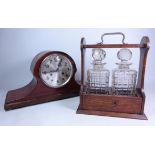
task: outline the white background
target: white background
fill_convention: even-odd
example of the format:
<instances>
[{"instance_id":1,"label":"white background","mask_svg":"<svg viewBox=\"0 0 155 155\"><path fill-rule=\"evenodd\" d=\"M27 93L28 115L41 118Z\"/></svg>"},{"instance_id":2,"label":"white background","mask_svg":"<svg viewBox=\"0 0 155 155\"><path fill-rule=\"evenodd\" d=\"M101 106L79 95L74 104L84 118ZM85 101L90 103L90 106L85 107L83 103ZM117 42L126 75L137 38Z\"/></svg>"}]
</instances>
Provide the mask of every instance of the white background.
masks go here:
<instances>
[{"instance_id":1,"label":"white background","mask_svg":"<svg viewBox=\"0 0 155 155\"><path fill-rule=\"evenodd\" d=\"M128 127L122 127L125 124L129 125L133 124L133 121L123 119L125 123L123 124L121 119L115 118L106 118L105 119L109 119L113 120L113 125L118 125L118 120L121 120L121 127L114 126L110 127L69 127L0 127L0 138L1 154L5 155L32 154L57 154L91 154L89 155L98 154L110 154L123 155L139 154L143 155L147 154L154 155L154 142L155 136L154 131L154 127ZM34 28L38 27L47 28L111 28L155 28L154 15L154 1L152 0L145 1L133 0L128 1L120 0L96 0L86 1L80 0L76 1L70 0L21 0L0 0L0 27L19 28L17 27L29 28ZM147 104L152 112L149 112L149 119L153 118L154 108L150 108L149 103L153 104L154 100L153 97L153 90L149 92L151 101ZM154 72L146 74L152 79L152 89L154 84ZM147 122L135 121L135 125L143 125ZM1 106L3 105L6 89L1 96L2 102ZM154 69L153 61L149 61L146 63ZM26 69L30 77L24 77L27 78L31 77L30 71ZM152 53L149 60L154 58ZM90 122L92 121L92 117L88 117ZM147 92L147 87L151 86L144 85ZM4 114L0 119L6 118ZM20 87L22 84L18 79ZM37 106L33 107L40 107L41 111L43 107ZM76 110L72 110L73 114ZM102 122L104 118L101 116ZM147 111L147 106L144 110ZM147 63L153 64L151 66ZM31 61L29 57L28 61ZM49 105L55 105L54 103ZM146 123L148 124L153 124L153 123ZM116 119L116 124L114 123ZM150 92L152 92L152 96ZM147 116L148 112L146 112ZM10 120L10 116L8 120Z\"/></svg>"},{"instance_id":2,"label":"white background","mask_svg":"<svg viewBox=\"0 0 155 155\"><path fill-rule=\"evenodd\" d=\"M153 100L154 89L155 85L151 82L155 79L151 75L155 74L154 67L153 69L155 53L152 51L155 47L155 29L103 29L99 28L89 29L77 29L79 28L71 29L56 29L0 29L0 61L1 63L0 68L1 72L0 76L1 96L1 105L0 118L1 116L0 123L2 125L130 125L155 125L155 112L154 114L155 106ZM142 36L149 36L150 40L150 50L148 56L146 70L145 83L146 97L145 112L148 117L147 121L134 120L117 118L112 118L99 116L95 116L77 115L76 111L79 104L79 97L59 101L55 102L46 103L42 105L38 105L7 112L4 111L3 107L5 100L5 96L7 91L19 88L26 85L30 82L32 78L32 74L30 70L30 65L32 60L35 55L42 51L47 50L54 50L63 51L70 55L74 60L77 65L77 70L76 79L80 81L80 41L81 37L85 37L88 43L95 43L100 42L100 35L107 32L123 32L126 36L125 43L140 43ZM118 49L105 49L107 53L105 61L107 63L106 67L111 71L113 69L117 67L115 63L120 61L117 58L117 53ZM134 63L131 68L138 70L139 60L139 49L131 49L133 53L133 57L130 61ZM110 43L120 43L122 38L119 36L110 36L105 38L105 42ZM92 66L88 65L92 62L91 57L87 57L86 69ZM87 55L91 56L91 52L92 51L88 50Z\"/></svg>"}]
</instances>

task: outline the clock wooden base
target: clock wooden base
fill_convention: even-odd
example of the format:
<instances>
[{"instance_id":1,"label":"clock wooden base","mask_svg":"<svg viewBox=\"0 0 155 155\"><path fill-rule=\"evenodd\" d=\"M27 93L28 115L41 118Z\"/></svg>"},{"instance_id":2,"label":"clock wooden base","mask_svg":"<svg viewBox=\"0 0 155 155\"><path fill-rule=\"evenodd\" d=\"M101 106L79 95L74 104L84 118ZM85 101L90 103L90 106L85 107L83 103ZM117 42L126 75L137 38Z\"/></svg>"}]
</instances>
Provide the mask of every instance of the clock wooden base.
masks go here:
<instances>
[{"instance_id":1,"label":"clock wooden base","mask_svg":"<svg viewBox=\"0 0 155 155\"><path fill-rule=\"evenodd\" d=\"M42 103L56 100L65 99L71 97L79 96L80 88L80 84L78 84L74 77L77 69L76 70L76 66L73 60L70 56L65 53L58 51L46 51L38 54L33 60L31 66L31 70L33 74L33 79L29 84L22 88L15 90L9 91L7 94L4 107L5 110L10 110L19 108L33 105ZM73 68L73 74L69 81L68 80L67 84L61 87L57 88L53 88L46 85L40 77L40 67L43 60L51 54L60 54L68 58L72 64Z\"/></svg>"},{"instance_id":2,"label":"clock wooden base","mask_svg":"<svg viewBox=\"0 0 155 155\"><path fill-rule=\"evenodd\" d=\"M34 105L51 101L57 100L64 99L72 97L79 96L79 92L80 86L79 84L74 83L74 85L70 83L70 87L63 87L63 89L59 90L59 89L52 91L50 88L42 86L40 83L40 85L36 84L36 80L32 80L32 82L26 86L22 88L15 90L9 91L7 94L5 103L4 108L6 110L11 110L28 106Z\"/></svg>"}]
</instances>

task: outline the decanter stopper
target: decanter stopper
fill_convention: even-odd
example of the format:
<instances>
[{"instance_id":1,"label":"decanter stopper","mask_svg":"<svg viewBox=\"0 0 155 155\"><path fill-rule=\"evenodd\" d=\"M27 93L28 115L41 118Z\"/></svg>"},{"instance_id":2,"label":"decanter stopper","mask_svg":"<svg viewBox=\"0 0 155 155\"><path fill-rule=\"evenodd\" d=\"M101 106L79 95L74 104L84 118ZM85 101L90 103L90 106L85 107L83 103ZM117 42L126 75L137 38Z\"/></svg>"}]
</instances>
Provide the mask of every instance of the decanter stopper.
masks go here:
<instances>
[{"instance_id":1,"label":"decanter stopper","mask_svg":"<svg viewBox=\"0 0 155 155\"><path fill-rule=\"evenodd\" d=\"M101 61L105 58L106 54L106 53L103 49L97 48L98 49L93 49L92 52L92 56L95 62L96 61Z\"/></svg>"},{"instance_id":2,"label":"decanter stopper","mask_svg":"<svg viewBox=\"0 0 155 155\"><path fill-rule=\"evenodd\" d=\"M93 66L94 71L95 70L99 70L103 69L103 65L107 63L102 63L102 62L105 58L106 57L106 53L103 49L97 48L98 49L93 49L92 52L93 64L92 62Z\"/></svg>"}]
</instances>

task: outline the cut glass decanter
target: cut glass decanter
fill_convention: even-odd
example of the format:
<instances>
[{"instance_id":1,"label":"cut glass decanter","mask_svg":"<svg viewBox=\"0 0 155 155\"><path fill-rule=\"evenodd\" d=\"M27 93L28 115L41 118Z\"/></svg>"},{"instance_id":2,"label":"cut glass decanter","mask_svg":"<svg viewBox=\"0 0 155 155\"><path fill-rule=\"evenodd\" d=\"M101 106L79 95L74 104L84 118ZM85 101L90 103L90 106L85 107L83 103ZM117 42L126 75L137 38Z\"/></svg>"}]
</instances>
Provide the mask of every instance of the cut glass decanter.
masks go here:
<instances>
[{"instance_id":1,"label":"cut glass decanter","mask_svg":"<svg viewBox=\"0 0 155 155\"><path fill-rule=\"evenodd\" d=\"M109 78L110 74L109 70L106 69L105 70L104 65L107 64L102 62L106 55L106 52L102 49L93 49L92 52L92 57L93 61L92 63L93 67L92 69L88 69L87 74L88 90L89 91L96 91L98 94L99 92L103 93L107 92L107 90L109 86Z\"/></svg>"},{"instance_id":2,"label":"cut glass decanter","mask_svg":"<svg viewBox=\"0 0 155 155\"><path fill-rule=\"evenodd\" d=\"M114 70L113 69L112 76L112 90L114 94L119 95L134 95L135 91L136 84L137 72L136 70L132 69L131 70L129 66L133 63L129 63L128 60L130 60L132 57L132 52L128 49L122 49L118 51L117 56L121 61L120 63L116 63L118 66L118 68Z\"/></svg>"}]
</instances>

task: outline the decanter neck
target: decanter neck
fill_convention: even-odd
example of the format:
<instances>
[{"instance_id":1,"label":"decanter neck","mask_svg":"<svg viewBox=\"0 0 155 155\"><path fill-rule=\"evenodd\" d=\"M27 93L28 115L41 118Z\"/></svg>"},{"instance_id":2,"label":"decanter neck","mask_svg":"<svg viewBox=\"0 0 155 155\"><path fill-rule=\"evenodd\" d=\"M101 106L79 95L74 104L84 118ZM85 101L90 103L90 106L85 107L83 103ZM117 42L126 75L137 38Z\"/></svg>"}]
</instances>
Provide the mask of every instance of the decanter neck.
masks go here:
<instances>
[{"instance_id":1,"label":"decanter neck","mask_svg":"<svg viewBox=\"0 0 155 155\"><path fill-rule=\"evenodd\" d=\"M92 65L93 63L93 70L100 71L98 70L103 70L104 66L106 63L102 63L101 61L93 61Z\"/></svg>"},{"instance_id":2,"label":"decanter neck","mask_svg":"<svg viewBox=\"0 0 155 155\"><path fill-rule=\"evenodd\" d=\"M120 70L121 69L129 69L129 66L132 64L127 62L128 61L121 61L121 63L117 63L117 64Z\"/></svg>"},{"instance_id":3,"label":"decanter neck","mask_svg":"<svg viewBox=\"0 0 155 155\"><path fill-rule=\"evenodd\" d=\"M125 64L119 64L119 69L129 69L129 65Z\"/></svg>"}]
</instances>

